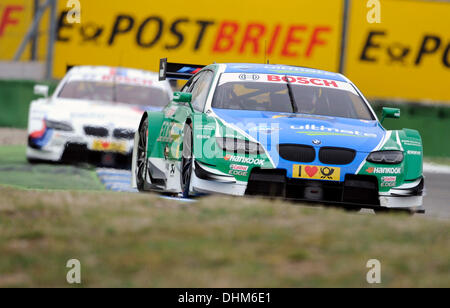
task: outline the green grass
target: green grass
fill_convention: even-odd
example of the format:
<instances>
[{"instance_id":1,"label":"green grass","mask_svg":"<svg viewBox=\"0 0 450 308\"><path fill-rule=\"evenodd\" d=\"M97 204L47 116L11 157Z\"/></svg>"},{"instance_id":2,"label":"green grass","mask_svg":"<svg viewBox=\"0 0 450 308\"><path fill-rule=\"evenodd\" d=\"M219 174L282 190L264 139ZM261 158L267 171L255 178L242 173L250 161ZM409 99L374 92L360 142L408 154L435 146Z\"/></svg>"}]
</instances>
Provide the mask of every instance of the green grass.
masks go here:
<instances>
[{"instance_id":1,"label":"green grass","mask_svg":"<svg viewBox=\"0 0 450 308\"><path fill-rule=\"evenodd\" d=\"M432 220L421 217L387 215L353 214L335 210L297 206L285 202L243 198L204 198L193 204L177 203L149 194L126 194L107 192L54 192L26 191L0 187L0 287L66 287L67 261L73 258L81 261L82 287L349 287L372 287L366 282L367 260L375 258L381 261L382 269L382 287L450 287L450 222Z\"/></svg>"},{"instance_id":2,"label":"green grass","mask_svg":"<svg viewBox=\"0 0 450 308\"><path fill-rule=\"evenodd\" d=\"M5 185L19 188L32 189L61 190L104 190L103 186L98 179L95 173L94 169L83 169L71 166L55 165L42 164L36 165L31 165L26 162L25 150L25 146L0 146L0 185Z\"/></svg>"},{"instance_id":3,"label":"green grass","mask_svg":"<svg viewBox=\"0 0 450 308\"><path fill-rule=\"evenodd\" d=\"M336 210L295 206L286 202L255 199L214 197L201 199L195 204L176 203L151 194L125 194L104 191L93 170L54 165L29 165L25 160L25 148L21 146L2 146L0 152L0 287L66 287L67 261L74 258L80 260L82 267L82 287L344 287L371 287L366 281L366 261L375 258L382 262L382 287L450 287L450 222L430 220L423 217L359 214L351 214Z\"/></svg>"}]
</instances>

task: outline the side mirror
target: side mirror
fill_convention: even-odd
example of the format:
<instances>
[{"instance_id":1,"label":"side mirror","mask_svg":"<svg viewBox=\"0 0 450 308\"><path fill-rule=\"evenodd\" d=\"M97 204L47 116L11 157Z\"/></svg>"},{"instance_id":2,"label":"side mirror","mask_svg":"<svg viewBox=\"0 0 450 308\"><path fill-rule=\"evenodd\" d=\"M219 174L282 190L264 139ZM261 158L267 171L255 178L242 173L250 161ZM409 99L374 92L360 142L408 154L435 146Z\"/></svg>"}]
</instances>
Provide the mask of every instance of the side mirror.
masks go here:
<instances>
[{"instance_id":1,"label":"side mirror","mask_svg":"<svg viewBox=\"0 0 450 308\"><path fill-rule=\"evenodd\" d=\"M46 99L48 96L49 90L49 86L43 85L35 85L34 88L34 94L36 95L40 95L45 97Z\"/></svg>"},{"instance_id":2,"label":"side mirror","mask_svg":"<svg viewBox=\"0 0 450 308\"><path fill-rule=\"evenodd\" d=\"M177 103L187 103L193 112L193 108L191 103L192 99L192 93L178 92L174 92L173 97L173 101Z\"/></svg>"},{"instance_id":3,"label":"side mirror","mask_svg":"<svg viewBox=\"0 0 450 308\"><path fill-rule=\"evenodd\" d=\"M382 118L381 122L383 122L385 118L400 118L400 109L396 108L393 108L383 107L382 112Z\"/></svg>"}]
</instances>

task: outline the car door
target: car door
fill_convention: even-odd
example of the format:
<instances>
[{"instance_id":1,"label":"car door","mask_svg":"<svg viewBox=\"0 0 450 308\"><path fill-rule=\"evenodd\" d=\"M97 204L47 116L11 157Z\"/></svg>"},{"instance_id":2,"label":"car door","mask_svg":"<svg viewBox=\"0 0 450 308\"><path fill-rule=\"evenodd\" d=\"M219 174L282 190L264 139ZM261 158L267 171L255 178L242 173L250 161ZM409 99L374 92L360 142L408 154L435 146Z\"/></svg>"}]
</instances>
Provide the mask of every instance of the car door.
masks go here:
<instances>
[{"instance_id":1,"label":"car door","mask_svg":"<svg viewBox=\"0 0 450 308\"><path fill-rule=\"evenodd\" d=\"M194 113L202 113L212 81L213 81L214 73L209 70L204 70L193 77L192 82L181 91L192 93L192 99L191 103L193 110L192 110L190 105L186 103L178 103L175 112L170 118L171 124L171 128L169 142L169 152L168 159L177 161L181 159L181 153L183 138L183 129L187 119L192 118Z\"/></svg>"},{"instance_id":2,"label":"car door","mask_svg":"<svg viewBox=\"0 0 450 308\"><path fill-rule=\"evenodd\" d=\"M181 92L192 93L192 104L194 111L188 103L184 103L172 102L164 111L165 114L159 138L163 147L163 151L165 159L165 170L167 179L166 184L166 190L170 190L175 191L179 189L180 165L182 151L183 135L183 130L187 119L192 118L193 113L202 112L202 107L206 103L207 93L212 80L213 73L210 71L202 71L189 80Z\"/></svg>"}]
</instances>

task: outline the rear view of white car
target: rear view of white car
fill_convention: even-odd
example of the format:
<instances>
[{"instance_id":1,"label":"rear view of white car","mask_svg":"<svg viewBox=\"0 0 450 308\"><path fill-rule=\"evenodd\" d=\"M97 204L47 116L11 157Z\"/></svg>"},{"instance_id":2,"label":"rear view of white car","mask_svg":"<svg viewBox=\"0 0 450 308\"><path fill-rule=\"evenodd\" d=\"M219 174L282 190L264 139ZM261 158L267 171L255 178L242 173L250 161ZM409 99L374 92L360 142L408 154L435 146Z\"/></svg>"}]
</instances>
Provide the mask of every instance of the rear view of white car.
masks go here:
<instances>
[{"instance_id":1,"label":"rear view of white car","mask_svg":"<svg viewBox=\"0 0 450 308\"><path fill-rule=\"evenodd\" d=\"M29 110L27 158L29 162L38 162L89 163L99 166L122 168L130 168L135 131L139 127L139 122L144 111L152 111L162 110L172 98L172 91L168 81L158 82L158 74L141 70L121 68L85 66L73 67L60 83L52 96L48 98L48 86L35 86L35 94L45 97L32 102Z\"/></svg>"}]
</instances>

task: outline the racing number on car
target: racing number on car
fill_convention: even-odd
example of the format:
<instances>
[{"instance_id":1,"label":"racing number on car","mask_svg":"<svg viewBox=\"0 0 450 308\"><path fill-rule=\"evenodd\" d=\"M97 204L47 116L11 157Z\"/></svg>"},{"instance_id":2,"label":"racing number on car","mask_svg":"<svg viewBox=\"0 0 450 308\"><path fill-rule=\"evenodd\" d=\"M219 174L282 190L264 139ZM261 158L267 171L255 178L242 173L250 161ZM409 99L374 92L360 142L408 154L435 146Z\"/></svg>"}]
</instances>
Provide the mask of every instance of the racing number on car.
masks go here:
<instances>
[{"instance_id":1,"label":"racing number on car","mask_svg":"<svg viewBox=\"0 0 450 308\"><path fill-rule=\"evenodd\" d=\"M340 181L340 168L335 167L321 166L299 165L293 165L293 178L312 179L323 180L336 181Z\"/></svg>"},{"instance_id":2,"label":"racing number on car","mask_svg":"<svg viewBox=\"0 0 450 308\"><path fill-rule=\"evenodd\" d=\"M172 128L173 124L173 123L169 121L166 121L162 124L159 137L157 141L160 142L171 142L172 140L170 136L170 132Z\"/></svg>"}]
</instances>

